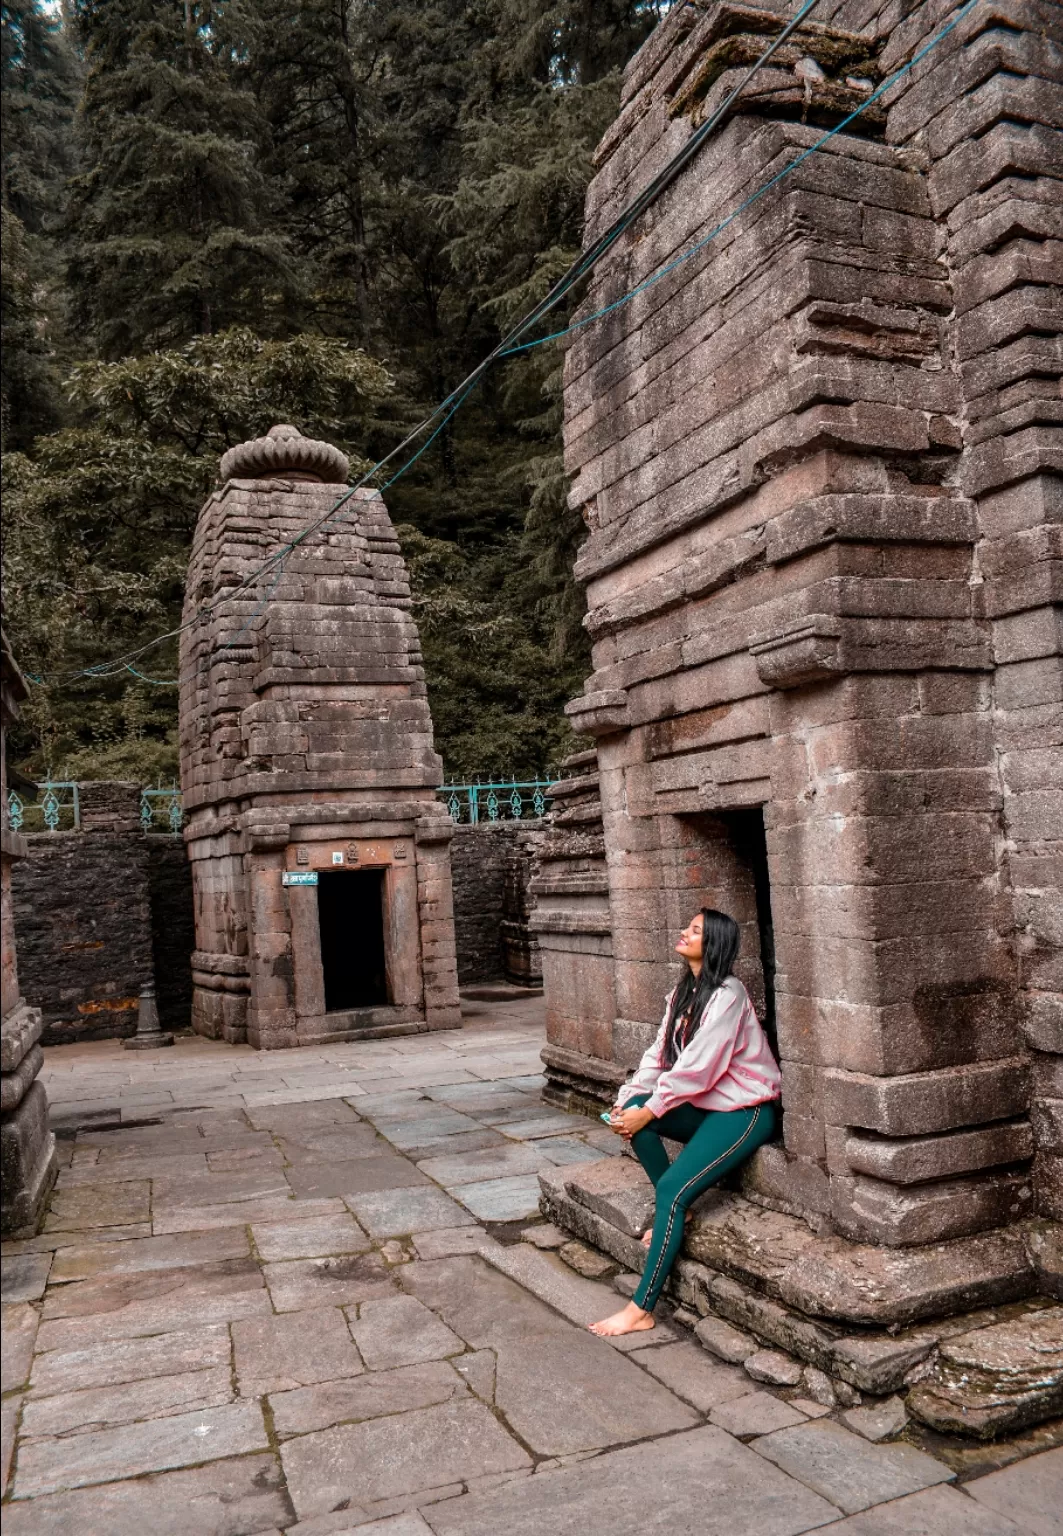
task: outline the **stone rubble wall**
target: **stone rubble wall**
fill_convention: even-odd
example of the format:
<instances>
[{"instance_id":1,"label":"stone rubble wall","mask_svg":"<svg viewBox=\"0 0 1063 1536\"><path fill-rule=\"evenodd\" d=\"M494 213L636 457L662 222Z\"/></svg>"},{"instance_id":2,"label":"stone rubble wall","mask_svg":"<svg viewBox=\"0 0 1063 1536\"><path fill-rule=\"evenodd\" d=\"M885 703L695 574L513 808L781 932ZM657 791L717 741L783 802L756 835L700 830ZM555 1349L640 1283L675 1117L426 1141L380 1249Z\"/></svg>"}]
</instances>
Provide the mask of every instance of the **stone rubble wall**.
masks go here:
<instances>
[{"instance_id":1,"label":"stone rubble wall","mask_svg":"<svg viewBox=\"0 0 1063 1536\"><path fill-rule=\"evenodd\" d=\"M140 987L155 977L162 1027L173 1030L189 1028L194 927L190 874L182 841L162 834L143 834L139 818L140 787L134 784L101 781L79 785L82 830L31 834L25 838L26 856L13 870L13 895L21 977L26 998L43 1013L42 1045L55 1045L80 1040L121 1038L135 1034Z\"/></svg>"},{"instance_id":2,"label":"stone rubble wall","mask_svg":"<svg viewBox=\"0 0 1063 1536\"><path fill-rule=\"evenodd\" d=\"M455 826L451 852L455 934L459 982L462 986L500 981L532 987L541 985L541 964L538 942L529 925L535 901L530 892L543 834L543 822L509 820Z\"/></svg>"},{"instance_id":3,"label":"stone rubble wall","mask_svg":"<svg viewBox=\"0 0 1063 1536\"><path fill-rule=\"evenodd\" d=\"M5 1237L26 1237L35 1235L59 1166L55 1138L49 1127L47 1091L38 1078L43 1062L41 1013L23 996L19 974L13 898L13 874L27 859L27 840L8 826L6 812L8 790L6 744L6 729L17 720L27 693L25 682L9 647L6 634L0 631L0 872L0 1229Z\"/></svg>"}]
</instances>

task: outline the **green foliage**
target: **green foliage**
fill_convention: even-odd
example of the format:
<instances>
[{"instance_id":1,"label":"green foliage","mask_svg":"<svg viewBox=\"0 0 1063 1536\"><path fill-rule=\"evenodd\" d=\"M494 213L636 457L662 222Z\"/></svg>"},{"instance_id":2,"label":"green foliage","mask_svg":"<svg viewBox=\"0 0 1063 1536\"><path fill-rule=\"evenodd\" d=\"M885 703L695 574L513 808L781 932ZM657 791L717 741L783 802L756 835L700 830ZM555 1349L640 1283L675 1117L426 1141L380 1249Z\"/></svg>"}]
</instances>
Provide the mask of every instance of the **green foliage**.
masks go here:
<instances>
[{"instance_id":1,"label":"green foliage","mask_svg":"<svg viewBox=\"0 0 1063 1536\"><path fill-rule=\"evenodd\" d=\"M268 332L284 324L286 305L300 284L289 242L272 224L269 186L258 164L259 120L252 97L232 80L224 24L225 5L205 0L78 0L75 13L88 67L82 111L86 167L74 184L70 215L71 267L75 322L92 336L100 352L111 359L147 348L174 346L190 337L246 322Z\"/></svg>"},{"instance_id":2,"label":"green foliage","mask_svg":"<svg viewBox=\"0 0 1063 1536\"><path fill-rule=\"evenodd\" d=\"M64 182L74 169L73 120L80 83L80 68L64 27L35 0L6 0L0 9L0 133L2 137L2 199L4 208L15 215L30 234L40 234L54 228L64 206Z\"/></svg>"},{"instance_id":3,"label":"green foliage","mask_svg":"<svg viewBox=\"0 0 1063 1536\"><path fill-rule=\"evenodd\" d=\"M34 459L16 453L5 456L5 610L17 656L27 673L49 679L96 665L179 623L187 554L196 515L225 449L289 419L358 453L363 423L392 389L390 377L378 363L342 341L302 335L289 342L263 342L248 331L198 338L179 350L113 363L82 363L67 382L71 400L89 425L39 438ZM157 688L124 671L117 677L37 686L24 712L22 743L33 744L28 769L62 778L78 773L172 774L176 771L175 690ZM174 678L177 646L172 640L146 657L139 669L156 678Z\"/></svg>"},{"instance_id":4,"label":"green foliage","mask_svg":"<svg viewBox=\"0 0 1063 1536\"><path fill-rule=\"evenodd\" d=\"M0 380L3 449L29 449L35 434L58 426L60 362L55 353L62 343L58 286L61 264L53 239L63 211L65 183L74 166L73 121L79 82L79 67L63 29L32 0L12 0L0 7L0 174L2 233L0 284Z\"/></svg>"},{"instance_id":5,"label":"green foliage","mask_svg":"<svg viewBox=\"0 0 1063 1536\"><path fill-rule=\"evenodd\" d=\"M371 459L381 457L485 356L515 317L545 294L579 249L592 150L616 111L621 68L659 16L649 0L84 0L72 0L86 73L80 120L80 163L52 260L64 256L77 355L64 400L55 385L55 344L41 318L31 256L12 265L19 366L33 374L35 336L53 373L21 415L51 436L12 435L11 491L10 620L21 661L38 674L90 664L173 622L195 510L223 448L285 419ZM497 365L429 448L386 493L410 563L438 748L454 775L544 773L570 745L562 710L588 670L582 596L570 576L583 525L569 506L560 449L561 352L556 343ZM174 694L129 678L36 692L22 740L31 768L142 772L172 763ZM173 649L153 653L150 676L173 677ZM43 0L19 0L24 15L41 20ZM564 307L545 329L564 326Z\"/></svg>"}]
</instances>

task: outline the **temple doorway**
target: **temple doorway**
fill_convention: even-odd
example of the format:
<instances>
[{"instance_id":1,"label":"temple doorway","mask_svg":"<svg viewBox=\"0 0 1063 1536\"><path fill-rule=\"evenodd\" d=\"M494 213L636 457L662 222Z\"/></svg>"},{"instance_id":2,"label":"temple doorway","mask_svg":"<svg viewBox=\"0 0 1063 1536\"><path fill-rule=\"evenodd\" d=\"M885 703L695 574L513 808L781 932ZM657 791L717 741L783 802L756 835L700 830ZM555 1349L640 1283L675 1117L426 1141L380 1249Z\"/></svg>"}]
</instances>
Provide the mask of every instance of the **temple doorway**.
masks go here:
<instances>
[{"instance_id":1,"label":"temple doorway","mask_svg":"<svg viewBox=\"0 0 1063 1536\"><path fill-rule=\"evenodd\" d=\"M730 842L740 863L748 873L753 882L759 943L759 956L763 986L763 1003L758 1012L774 1052L778 1058L775 985L776 960L767 848L763 811L757 808L728 812L723 816Z\"/></svg>"},{"instance_id":2,"label":"temple doorway","mask_svg":"<svg viewBox=\"0 0 1063 1536\"><path fill-rule=\"evenodd\" d=\"M673 902L667 920L669 934L687 922L698 903L716 907L731 914L741 926L741 950L736 972L749 989L759 1017L777 1054L776 1009L776 959L768 856L763 809L755 806L679 817L674 824L678 833L672 853Z\"/></svg>"},{"instance_id":3,"label":"temple doorway","mask_svg":"<svg viewBox=\"0 0 1063 1536\"><path fill-rule=\"evenodd\" d=\"M319 931L326 1013L388 1004L389 1000L384 935L384 870L343 870L320 872L317 886Z\"/></svg>"}]
</instances>

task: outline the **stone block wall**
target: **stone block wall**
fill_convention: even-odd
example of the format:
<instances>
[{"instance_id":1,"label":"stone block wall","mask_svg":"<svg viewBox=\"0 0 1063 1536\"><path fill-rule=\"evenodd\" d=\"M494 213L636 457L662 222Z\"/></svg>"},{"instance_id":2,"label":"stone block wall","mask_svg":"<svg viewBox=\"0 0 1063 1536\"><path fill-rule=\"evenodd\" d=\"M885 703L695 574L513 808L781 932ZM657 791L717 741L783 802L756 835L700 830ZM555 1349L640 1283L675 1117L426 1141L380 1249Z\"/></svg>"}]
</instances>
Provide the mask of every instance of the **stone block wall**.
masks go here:
<instances>
[{"instance_id":1,"label":"stone block wall","mask_svg":"<svg viewBox=\"0 0 1063 1536\"><path fill-rule=\"evenodd\" d=\"M22 985L27 997L43 1014L45 1046L94 1039L122 1038L135 1033L140 988L154 976L164 1028L187 1029L190 1023L191 965L194 935L190 873L182 841L159 834L143 834L139 819L140 787L134 784L101 782L80 784L81 830L27 835L26 856L14 869L13 896Z\"/></svg>"},{"instance_id":2,"label":"stone block wall","mask_svg":"<svg viewBox=\"0 0 1063 1536\"><path fill-rule=\"evenodd\" d=\"M547 1043L542 1054L547 1070L546 1098L565 1107L595 1111L613 1102L616 1088L641 1053L638 1042L625 1037L622 1021L616 1018L613 936L596 751L576 752L562 764L562 779L553 786L548 831L540 846L539 871L531 889L537 905L532 921L541 949L547 1013Z\"/></svg>"},{"instance_id":3,"label":"stone block wall","mask_svg":"<svg viewBox=\"0 0 1063 1536\"><path fill-rule=\"evenodd\" d=\"M455 935L459 981L462 986L499 981L532 987L541 985L542 976L538 942L529 924L535 900L531 893L543 833L540 821L499 821L456 826L451 850Z\"/></svg>"}]
</instances>

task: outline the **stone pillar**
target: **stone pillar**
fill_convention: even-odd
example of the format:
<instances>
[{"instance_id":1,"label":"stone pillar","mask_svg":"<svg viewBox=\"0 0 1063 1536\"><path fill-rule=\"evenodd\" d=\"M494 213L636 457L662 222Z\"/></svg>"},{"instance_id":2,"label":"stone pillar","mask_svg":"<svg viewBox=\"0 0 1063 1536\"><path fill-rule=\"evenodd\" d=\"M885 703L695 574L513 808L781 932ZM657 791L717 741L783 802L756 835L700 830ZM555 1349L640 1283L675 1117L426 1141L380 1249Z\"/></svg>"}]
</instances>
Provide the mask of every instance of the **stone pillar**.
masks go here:
<instances>
[{"instance_id":1,"label":"stone pillar","mask_svg":"<svg viewBox=\"0 0 1063 1536\"><path fill-rule=\"evenodd\" d=\"M43 1027L40 1010L29 1006L20 994L11 891L11 862L26 856L25 840L7 826L7 775L4 739L8 725L18 718L19 703L26 697L25 684L10 651L6 636L0 633L0 801L3 823L0 833L0 911L2 934L2 963L0 973L0 1201L3 1234L7 1237L33 1235L57 1173L56 1141L48 1126L48 1102L44 1087L37 1079L44 1056L39 1042Z\"/></svg>"},{"instance_id":2,"label":"stone pillar","mask_svg":"<svg viewBox=\"0 0 1063 1536\"><path fill-rule=\"evenodd\" d=\"M457 969L449 854L454 825L440 803L418 820L416 829L417 895L421 940L425 1017L428 1028L458 1028L462 1022L457 992Z\"/></svg>"},{"instance_id":3,"label":"stone pillar","mask_svg":"<svg viewBox=\"0 0 1063 1536\"><path fill-rule=\"evenodd\" d=\"M612 928L596 751L574 753L561 766L564 777L551 788L553 803L546 832L538 847L539 867L531 888L536 905L529 923L539 942L545 995L547 1044L542 1053L547 1081L543 1097L566 1108L582 1108L594 1113L612 1103L627 1066L633 1064L631 1043L618 1036Z\"/></svg>"}]
</instances>

